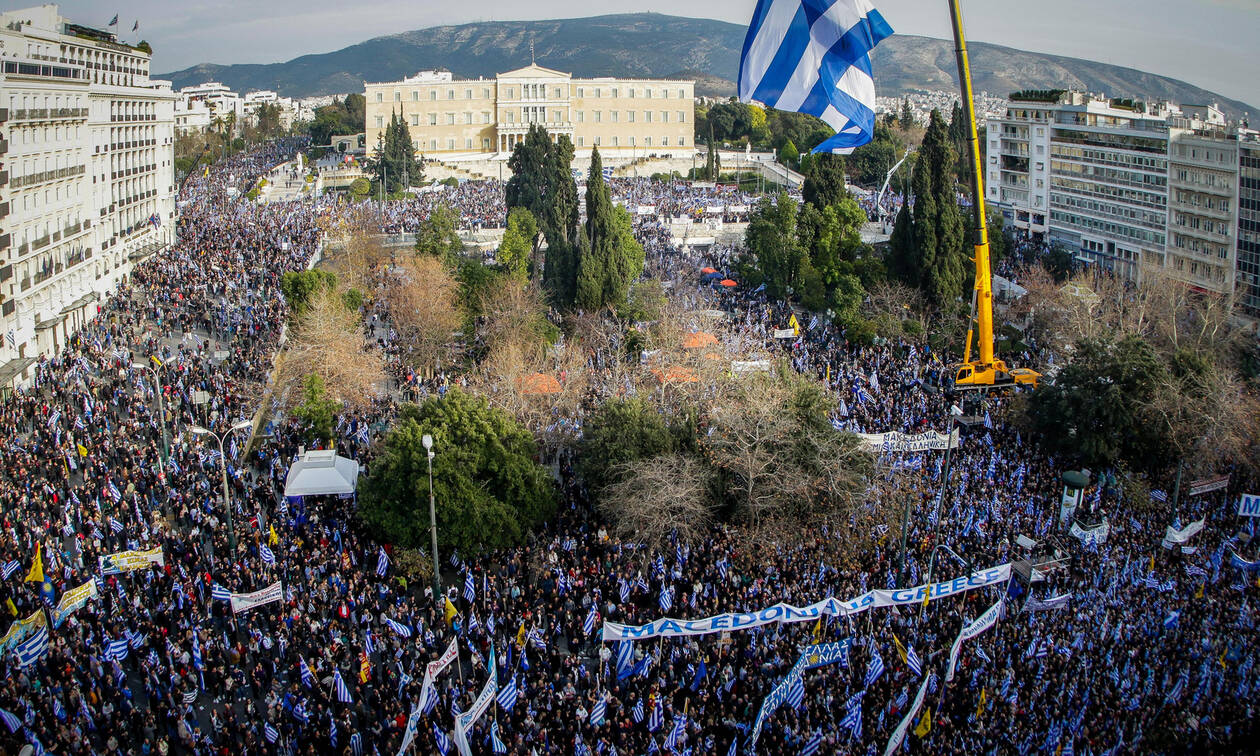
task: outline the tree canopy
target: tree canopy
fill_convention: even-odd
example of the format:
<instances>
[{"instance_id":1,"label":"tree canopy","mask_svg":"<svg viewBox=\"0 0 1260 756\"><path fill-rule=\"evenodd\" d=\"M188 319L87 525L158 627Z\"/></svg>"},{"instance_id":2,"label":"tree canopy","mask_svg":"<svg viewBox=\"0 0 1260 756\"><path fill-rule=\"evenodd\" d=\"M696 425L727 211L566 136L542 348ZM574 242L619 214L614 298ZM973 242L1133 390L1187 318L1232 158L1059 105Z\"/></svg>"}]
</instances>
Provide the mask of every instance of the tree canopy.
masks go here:
<instances>
[{"instance_id":1,"label":"tree canopy","mask_svg":"<svg viewBox=\"0 0 1260 756\"><path fill-rule=\"evenodd\" d=\"M372 157L367 161L367 173L373 177L374 186L384 185L386 193L391 194L406 190L410 186L419 184L423 178L423 168L416 156L415 147L410 135L409 128L399 113L391 113L390 121L383 135L379 140Z\"/></svg>"}]
</instances>

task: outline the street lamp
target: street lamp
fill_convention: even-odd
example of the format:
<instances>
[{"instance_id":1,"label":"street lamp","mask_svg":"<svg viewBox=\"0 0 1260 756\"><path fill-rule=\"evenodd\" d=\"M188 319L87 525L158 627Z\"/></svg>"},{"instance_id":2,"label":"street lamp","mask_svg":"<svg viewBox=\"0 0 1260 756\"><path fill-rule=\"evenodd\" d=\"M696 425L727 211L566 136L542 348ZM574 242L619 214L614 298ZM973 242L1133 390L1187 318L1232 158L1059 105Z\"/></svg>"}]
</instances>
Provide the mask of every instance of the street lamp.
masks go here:
<instances>
[{"instance_id":1,"label":"street lamp","mask_svg":"<svg viewBox=\"0 0 1260 756\"><path fill-rule=\"evenodd\" d=\"M251 427L252 423L248 420L243 420L231 426L228 430L221 434L216 433L208 429L198 426L191 426L190 431L196 435L208 435L216 439L219 447L222 478L223 505L226 512L229 531L229 541L231 552L230 559L235 559L236 543L231 503L229 497L226 460L224 449L224 440L233 432Z\"/></svg>"},{"instance_id":2,"label":"street lamp","mask_svg":"<svg viewBox=\"0 0 1260 756\"><path fill-rule=\"evenodd\" d=\"M966 570L969 578L972 571L970 562L959 555L949 547L943 544L937 544L933 549L930 556L926 579L926 583L928 595L925 597L925 601L921 607L920 618L922 618L928 599L930 599L930 594L932 583L932 577L935 558L939 550L944 550L956 559Z\"/></svg>"},{"instance_id":3,"label":"street lamp","mask_svg":"<svg viewBox=\"0 0 1260 756\"><path fill-rule=\"evenodd\" d=\"M951 405L949 413L949 420L946 438L946 446L940 493L937 499L934 516L935 522L933 540L934 544L939 534L940 512L944 497L948 490L952 444L952 440L956 418L964 413L957 405ZM906 566L906 550L911 501L911 497L906 497L906 509L903 521L901 544L901 554L900 579L904 585Z\"/></svg>"},{"instance_id":4,"label":"street lamp","mask_svg":"<svg viewBox=\"0 0 1260 756\"><path fill-rule=\"evenodd\" d=\"M433 482L432 462L435 456L433 449L433 439L431 435L425 433L422 438L422 444L426 450L428 463L429 487L429 509L432 553L433 593L434 601L437 602L440 594L440 583L438 549Z\"/></svg>"},{"instance_id":5,"label":"street lamp","mask_svg":"<svg viewBox=\"0 0 1260 756\"><path fill-rule=\"evenodd\" d=\"M133 369L141 370L148 370L153 376L158 405L159 419L159 423L162 433L162 460L164 466L169 462L169 446L168 433L164 411L164 407L162 395L162 388L159 377L155 369L150 365L139 363L133 363Z\"/></svg>"}]
</instances>

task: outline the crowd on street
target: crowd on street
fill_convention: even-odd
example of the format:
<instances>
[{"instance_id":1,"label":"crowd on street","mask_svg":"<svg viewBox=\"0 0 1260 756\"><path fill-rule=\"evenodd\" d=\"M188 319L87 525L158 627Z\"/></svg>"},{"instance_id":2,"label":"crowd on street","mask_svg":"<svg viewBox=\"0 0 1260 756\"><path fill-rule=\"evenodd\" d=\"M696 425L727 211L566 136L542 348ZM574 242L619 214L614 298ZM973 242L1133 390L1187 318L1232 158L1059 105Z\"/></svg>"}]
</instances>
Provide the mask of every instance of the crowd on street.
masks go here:
<instances>
[{"instance_id":1,"label":"crowd on street","mask_svg":"<svg viewBox=\"0 0 1260 756\"><path fill-rule=\"evenodd\" d=\"M894 505L911 513L904 535L875 525L859 545L821 528L790 542L753 542L738 528L717 527L704 539L652 554L609 536L567 458L559 466L562 511L519 548L481 555L442 555L443 597L397 573L390 545L374 542L355 524L353 499L284 499L284 477L304 438L285 421L247 450L252 421L272 400L265 390L287 314L280 276L309 267L330 214L394 233L412 232L439 201L451 205L467 229L504 225L502 184L472 182L404 202L345 204L326 199L259 205L228 196L290 158L299 145L290 139L221 162L184 186L178 244L142 263L62 352L39 362L34 383L0 402L0 591L10 628L0 641L0 752L68 754L395 754L412 742L420 754L456 751L454 728L492 679L494 700L467 733L472 753L676 755L883 753L900 722L909 721L903 748L929 754L1240 753L1256 744L1258 563L1250 525L1234 515L1245 478L1170 506L1172 480L1154 480L1140 493L1096 470L1075 518L1059 519L1063 466L1005 421L1005 398L974 399L963 409L984 421L963 427L947 471L942 451L899 455L880 469L903 477ZM671 293L692 308L727 311L718 339L739 351L781 356L835 393L834 425L861 432L947 430L951 402L930 387L943 358L917 343L861 347L824 319L802 318L799 336L775 339L794 312L758 291L695 282L698 268L731 269L734 249L677 250L662 223L637 223L654 274L677 279ZM1018 536L1036 541L1045 569L972 591L818 620L638 641L601 642L604 622L636 626L664 617L695 619L939 582L1028 559ZM703 215L707 206L753 206L757 198L737 190L619 179L613 191L628 206L652 206L663 216ZM370 445L398 411L392 398L338 418L337 449L370 465ZM840 661L792 677L803 647L847 643ZM781 681L794 679L785 699L753 738L762 702ZM998 620L958 646L956 670L947 674L956 637L995 605ZM426 667L453 646L458 654L425 696ZM1203 528L1166 546L1166 534L1202 520Z\"/></svg>"}]
</instances>

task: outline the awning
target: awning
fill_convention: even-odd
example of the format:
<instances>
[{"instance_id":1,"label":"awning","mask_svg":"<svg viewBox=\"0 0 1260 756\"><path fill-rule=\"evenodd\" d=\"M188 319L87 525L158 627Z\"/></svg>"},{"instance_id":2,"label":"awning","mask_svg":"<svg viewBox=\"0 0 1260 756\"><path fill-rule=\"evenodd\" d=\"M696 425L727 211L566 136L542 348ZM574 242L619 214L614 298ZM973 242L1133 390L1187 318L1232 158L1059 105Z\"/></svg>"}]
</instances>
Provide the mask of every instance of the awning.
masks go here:
<instances>
[{"instance_id":1,"label":"awning","mask_svg":"<svg viewBox=\"0 0 1260 756\"><path fill-rule=\"evenodd\" d=\"M46 330L56 326L63 322L66 318L65 314L60 314L57 316L40 322L35 324L35 330L37 331Z\"/></svg>"},{"instance_id":2,"label":"awning","mask_svg":"<svg viewBox=\"0 0 1260 756\"><path fill-rule=\"evenodd\" d=\"M99 299L99 294L95 291L91 291L65 307L61 312L64 316L65 315L83 308Z\"/></svg>"},{"instance_id":3,"label":"awning","mask_svg":"<svg viewBox=\"0 0 1260 756\"><path fill-rule=\"evenodd\" d=\"M336 450L312 450L304 453L289 469L286 480L285 497L298 496L343 495L355 493L360 465L354 460L336 455Z\"/></svg>"},{"instance_id":4,"label":"awning","mask_svg":"<svg viewBox=\"0 0 1260 756\"><path fill-rule=\"evenodd\" d=\"M10 385L16 377L23 373L28 367L36 362L35 358L26 357L12 360L0 366L0 385Z\"/></svg>"}]
</instances>

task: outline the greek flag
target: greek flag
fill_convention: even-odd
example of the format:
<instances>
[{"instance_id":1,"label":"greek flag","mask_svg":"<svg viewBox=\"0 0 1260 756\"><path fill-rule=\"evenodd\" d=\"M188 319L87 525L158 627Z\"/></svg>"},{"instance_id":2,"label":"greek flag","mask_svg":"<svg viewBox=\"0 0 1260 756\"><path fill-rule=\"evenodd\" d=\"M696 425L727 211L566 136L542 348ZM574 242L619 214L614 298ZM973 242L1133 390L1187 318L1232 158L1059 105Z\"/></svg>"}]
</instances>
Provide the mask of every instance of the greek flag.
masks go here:
<instances>
[{"instance_id":1,"label":"greek flag","mask_svg":"<svg viewBox=\"0 0 1260 756\"><path fill-rule=\"evenodd\" d=\"M815 756L819 751L822 741L822 736L821 731L816 731L805 744L800 752L800 756Z\"/></svg>"},{"instance_id":2,"label":"greek flag","mask_svg":"<svg viewBox=\"0 0 1260 756\"><path fill-rule=\"evenodd\" d=\"M518 687L516 677L512 676L503 686L498 693L496 697L499 706L505 711L511 711L514 707L518 698Z\"/></svg>"},{"instance_id":3,"label":"greek flag","mask_svg":"<svg viewBox=\"0 0 1260 756\"><path fill-rule=\"evenodd\" d=\"M740 101L759 101L777 109L811 114L820 118L838 133L815 148L814 152L850 153L855 147L871 142L874 124L875 89L871 71L870 50L894 32L868 0L759 0L744 44L740 67L739 92Z\"/></svg>"},{"instance_id":4,"label":"greek flag","mask_svg":"<svg viewBox=\"0 0 1260 756\"><path fill-rule=\"evenodd\" d=\"M299 659L299 665L300 675L302 683L307 687L314 687L315 677L304 659Z\"/></svg>"},{"instance_id":5,"label":"greek flag","mask_svg":"<svg viewBox=\"0 0 1260 756\"><path fill-rule=\"evenodd\" d=\"M606 710L606 696L601 696L592 708L589 717L589 724L593 727L598 727L604 722Z\"/></svg>"},{"instance_id":6,"label":"greek flag","mask_svg":"<svg viewBox=\"0 0 1260 756\"><path fill-rule=\"evenodd\" d=\"M493 753L498 754L503 754L507 753L507 747L499 737L497 721L492 721L490 728L490 735Z\"/></svg>"},{"instance_id":7,"label":"greek flag","mask_svg":"<svg viewBox=\"0 0 1260 756\"><path fill-rule=\"evenodd\" d=\"M274 565L276 561L273 553L269 547L265 544L260 544L259 552L263 562L270 565Z\"/></svg>"},{"instance_id":8,"label":"greek flag","mask_svg":"<svg viewBox=\"0 0 1260 756\"><path fill-rule=\"evenodd\" d=\"M339 671L335 671L334 676L333 683L337 698L339 702L347 704L352 703L352 698L350 692Z\"/></svg>"},{"instance_id":9,"label":"greek flag","mask_svg":"<svg viewBox=\"0 0 1260 756\"><path fill-rule=\"evenodd\" d=\"M635 704L632 710L632 717L636 723L642 723L644 716L644 707L643 700L640 698Z\"/></svg>"},{"instance_id":10,"label":"greek flag","mask_svg":"<svg viewBox=\"0 0 1260 756\"><path fill-rule=\"evenodd\" d=\"M864 680L864 687L869 688L884 672L884 664L877 650L869 663Z\"/></svg>"},{"instance_id":11,"label":"greek flag","mask_svg":"<svg viewBox=\"0 0 1260 756\"><path fill-rule=\"evenodd\" d=\"M595 605L592 603L589 611L584 621L583 630L585 635L591 635L595 627L596 619L596 612Z\"/></svg>"},{"instance_id":12,"label":"greek flag","mask_svg":"<svg viewBox=\"0 0 1260 756\"><path fill-rule=\"evenodd\" d=\"M231 592L226 588L217 583L212 583L212 599L215 600L230 601L231 596Z\"/></svg>"},{"instance_id":13,"label":"greek flag","mask_svg":"<svg viewBox=\"0 0 1260 756\"><path fill-rule=\"evenodd\" d=\"M274 743L278 740L279 734L275 727L269 722L264 725L264 736L269 743Z\"/></svg>"},{"instance_id":14,"label":"greek flag","mask_svg":"<svg viewBox=\"0 0 1260 756\"><path fill-rule=\"evenodd\" d=\"M686 718L683 716L675 716L671 730L667 736L665 743L665 748L671 751L677 751L679 738L683 736L686 724Z\"/></svg>"},{"instance_id":15,"label":"greek flag","mask_svg":"<svg viewBox=\"0 0 1260 756\"><path fill-rule=\"evenodd\" d=\"M6 710L0 709L0 719L9 729L12 734L22 727L22 722L18 717Z\"/></svg>"},{"instance_id":16,"label":"greek flag","mask_svg":"<svg viewBox=\"0 0 1260 756\"><path fill-rule=\"evenodd\" d=\"M673 593L672 588L663 588L660 593L659 600L659 605L662 611L665 612L669 611L672 607L673 603Z\"/></svg>"},{"instance_id":17,"label":"greek flag","mask_svg":"<svg viewBox=\"0 0 1260 756\"><path fill-rule=\"evenodd\" d=\"M805 693L802 677L799 673L793 675L788 690L786 702L794 709L798 709L803 705Z\"/></svg>"},{"instance_id":18,"label":"greek flag","mask_svg":"<svg viewBox=\"0 0 1260 756\"><path fill-rule=\"evenodd\" d=\"M409 638L412 634L411 628L390 618L386 617L385 620L385 624L398 635L404 638Z\"/></svg>"},{"instance_id":19,"label":"greek flag","mask_svg":"<svg viewBox=\"0 0 1260 756\"><path fill-rule=\"evenodd\" d=\"M15 648L19 667L24 668L33 664L49 651L49 637L47 627L43 625L31 637ZM124 655L125 659L126 643L123 641Z\"/></svg>"},{"instance_id":20,"label":"greek flag","mask_svg":"<svg viewBox=\"0 0 1260 756\"><path fill-rule=\"evenodd\" d=\"M663 713L661 705L658 701L653 707L649 717L647 728L649 732L654 732L660 729L663 724Z\"/></svg>"},{"instance_id":21,"label":"greek flag","mask_svg":"<svg viewBox=\"0 0 1260 756\"><path fill-rule=\"evenodd\" d=\"M922 670L921 661L914 650L912 646L907 648L907 664L916 677L921 676L922 674Z\"/></svg>"},{"instance_id":22,"label":"greek flag","mask_svg":"<svg viewBox=\"0 0 1260 756\"><path fill-rule=\"evenodd\" d=\"M446 756L450 749L450 739L434 722L433 727L433 733L437 747L442 756Z\"/></svg>"},{"instance_id":23,"label":"greek flag","mask_svg":"<svg viewBox=\"0 0 1260 756\"><path fill-rule=\"evenodd\" d=\"M388 568L390 561L382 546L379 551L376 572L377 577L384 577Z\"/></svg>"},{"instance_id":24,"label":"greek flag","mask_svg":"<svg viewBox=\"0 0 1260 756\"><path fill-rule=\"evenodd\" d=\"M630 641L621 641L618 646L616 667L618 674L618 679L623 679L623 677L628 675L633 665L633 643Z\"/></svg>"},{"instance_id":25,"label":"greek flag","mask_svg":"<svg viewBox=\"0 0 1260 756\"><path fill-rule=\"evenodd\" d=\"M1155 501L1163 503L1167 503L1167 496L1166 492L1162 490L1157 489L1150 492L1150 498Z\"/></svg>"},{"instance_id":26,"label":"greek flag","mask_svg":"<svg viewBox=\"0 0 1260 756\"><path fill-rule=\"evenodd\" d=\"M126 639L112 641L107 645L105 657L108 660L125 660L129 652L129 645Z\"/></svg>"},{"instance_id":27,"label":"greek flag","mask_svg":"<svg viewBox=\"0 0 1260 756\"><path fill-rule=\"evenodd\" d=\"M122 497L120 492L111 480L107 486L107 494L116 502L120 501Z\"/></svg>"},{"instance_id":28,"label":"greek flag","mask_svg":"<svg viewBox=\"0 0 1260 756\"><path fill-rule=\"evenodd\" d=\"M862 730L862 710L861 701L865 691L858 691L847 700L846 707L846 715L840 724L840 728L849 730L853 739L861 740Z\"/></svg>"},{"instance_id":29,"label":"greek flag","mask_svg":"<svg viewBox=\"0 0 1260 756\"><path fill-rule=\"evenodd\" d=\"M13 560L4 564L2 568L0 568L0 572L6 580L9 578L20 568L21 564L19 560Z\"/></svg>"},{"instance_id":30,"label":"greek flag","mask_svg":"<svg viewBox=\"0 0 1260 756\"><path fill-rule=\"evenodd\" d=\"M464 587L463 596L465 600L471 603L475 600L475 585L473 577L470 572L467 572Z\"/></svg>"},{"instance_id":31,"label":"greek flag","mask_svg":"<svg viewBox=\"0 0 1260 756\"><path fill-rule=\"evenodd\" d=\"M619 585L620 599L622 603L628 602L631 592L631 588L629 583L625 580L621 580Z\"/></svg>"},{"instance_id":32,"label":"greek flag","mask_svg":"<svg viewBox=\"0 0 1260 756\"><path fill-rule=\"evenodd\" d=\"M184 693L182 700L185 705L189 705L194 704L198 696L198 690L189 690Z\"/></svg>"}]
</instances>

